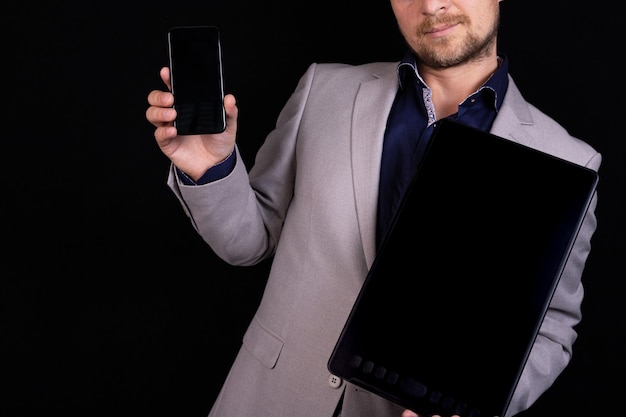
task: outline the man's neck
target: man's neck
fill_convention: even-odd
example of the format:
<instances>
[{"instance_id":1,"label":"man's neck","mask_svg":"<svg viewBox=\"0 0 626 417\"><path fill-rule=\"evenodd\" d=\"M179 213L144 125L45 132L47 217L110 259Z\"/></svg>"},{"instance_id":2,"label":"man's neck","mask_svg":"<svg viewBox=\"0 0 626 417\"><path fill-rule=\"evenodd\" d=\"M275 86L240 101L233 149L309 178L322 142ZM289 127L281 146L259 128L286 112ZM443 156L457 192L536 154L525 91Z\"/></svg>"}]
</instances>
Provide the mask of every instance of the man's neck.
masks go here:
<instances>
[{"instance_id":1,"label":"man's neck","mask_svg":"<svg viewBox=\"0 0 626 417\"><path fill-rule=\"evenodd\" d=\"M492 56L453 67L441 69L437 69L425 66L418 62L418 67L420 75L432 91L432 99L438 119L444 118L458 111L458 105L462 102L470 95L480 88L498 68L498 61L497 54L494 53Z\"/></svg>"}]
</instances>

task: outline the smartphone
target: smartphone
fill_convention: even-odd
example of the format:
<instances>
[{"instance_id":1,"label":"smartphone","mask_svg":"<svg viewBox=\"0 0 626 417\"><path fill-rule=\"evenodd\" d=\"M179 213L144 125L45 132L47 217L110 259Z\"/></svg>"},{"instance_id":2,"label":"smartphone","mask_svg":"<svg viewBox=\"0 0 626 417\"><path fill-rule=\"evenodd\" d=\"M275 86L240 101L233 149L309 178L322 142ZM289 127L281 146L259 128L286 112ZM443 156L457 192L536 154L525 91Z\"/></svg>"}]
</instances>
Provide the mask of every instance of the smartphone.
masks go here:
<instances>
[{"instance_id":1,"label":"smartphone","mask_svg":"<svg viewBox=\"0 0 626 417\"><path fill-rule=\"evenodd\" d=\"M174 107L177 112L177 116L174 123L179 135L210 134L224 132L226 125L225 111L223 106L224 94L221 44L219 28L212 26L178 26L168 29L169 64L171 79L171 90L174 96Z\"/></svg>"}]
</instances>

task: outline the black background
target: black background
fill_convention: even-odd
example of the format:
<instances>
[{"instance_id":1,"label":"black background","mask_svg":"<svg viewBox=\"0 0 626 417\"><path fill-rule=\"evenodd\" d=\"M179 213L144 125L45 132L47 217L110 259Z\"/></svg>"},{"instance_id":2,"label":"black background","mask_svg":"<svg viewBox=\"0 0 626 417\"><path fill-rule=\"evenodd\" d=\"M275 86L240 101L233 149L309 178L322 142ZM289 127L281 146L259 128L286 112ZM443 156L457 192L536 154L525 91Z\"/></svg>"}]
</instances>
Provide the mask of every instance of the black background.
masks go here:
<instances>
[{"instance_id":1,"label":"black background","mask_svg":"<svg viewBox=\"0 0 626 417\"><path fill-rule=\"evenodd\" d=\"M240 108L239 145L248 164L307 66L313 61L355 63L398 60L405 50L387 1L327 0L312 2L159 1L130 2L22 2L8 6L8 28L3 43L5 74L4 127L1 132L3 266L0 293L0 375L5 384L0 403L13 416L53 412L81 415L149 415L206 416L240 343L241 336L259 301L269 263L247 268L230 266L219 260L195 233L165 182L168 164L153 139L153 128L145 119L148 91L163 87L157 73L167 62L166 30L173 25L212 24L221 27L226 90L235 94ZM620 413L626 371L625 200L624 87L618 61L625 13L611 8L575 7L569 1L503 1L500 49L508 55L512 73L527 99L603 153L598 210L599 224L584 276L586 295L573 360L551 389L524 416L596 416Z\"/></svg>"}]
</instances>

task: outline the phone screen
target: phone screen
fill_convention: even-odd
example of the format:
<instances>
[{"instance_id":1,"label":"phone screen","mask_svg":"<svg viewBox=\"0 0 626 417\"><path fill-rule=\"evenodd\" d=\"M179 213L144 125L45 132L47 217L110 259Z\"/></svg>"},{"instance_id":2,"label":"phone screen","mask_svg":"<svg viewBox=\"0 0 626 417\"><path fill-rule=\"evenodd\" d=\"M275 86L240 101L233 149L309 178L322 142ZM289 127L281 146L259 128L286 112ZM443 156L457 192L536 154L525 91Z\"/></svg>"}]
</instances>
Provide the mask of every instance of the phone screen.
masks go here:
<instances>
[{"instance_id":1,"label":"phone screen","mask_svg":"<svg viewBox=\"0 0 626 417\"><path fill-rule=\"evenodd\" d=\"M220 37L218 28L213 26L182 26L171 28L168 33L169 57L172 90L177 117L174 123L179 135L219 133L225 130L225 113L223 105L224 97Z\"/></svg>"}]
</instances>

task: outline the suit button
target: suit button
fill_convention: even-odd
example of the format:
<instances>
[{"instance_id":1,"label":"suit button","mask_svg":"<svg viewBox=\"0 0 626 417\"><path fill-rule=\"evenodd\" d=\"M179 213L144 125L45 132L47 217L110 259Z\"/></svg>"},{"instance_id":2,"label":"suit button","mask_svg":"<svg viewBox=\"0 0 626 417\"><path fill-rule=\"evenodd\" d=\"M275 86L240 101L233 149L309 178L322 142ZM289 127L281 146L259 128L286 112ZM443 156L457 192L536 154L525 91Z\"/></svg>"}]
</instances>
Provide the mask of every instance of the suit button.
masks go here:
<instances>
[{"instance_id":1,"label":"suit button","mask_svg":"<svg viewBox=\"0 0 626 417\"><path fill-rule=\"evenodd\" d=\"M329 385L333 388L338 388L342 385L342 381L343 382L341 378L332 374L330 374L328 379Z\"/></svg>"}]
</instances>

